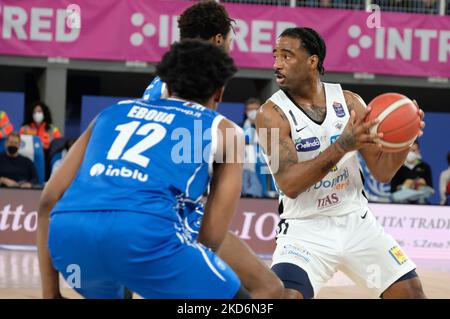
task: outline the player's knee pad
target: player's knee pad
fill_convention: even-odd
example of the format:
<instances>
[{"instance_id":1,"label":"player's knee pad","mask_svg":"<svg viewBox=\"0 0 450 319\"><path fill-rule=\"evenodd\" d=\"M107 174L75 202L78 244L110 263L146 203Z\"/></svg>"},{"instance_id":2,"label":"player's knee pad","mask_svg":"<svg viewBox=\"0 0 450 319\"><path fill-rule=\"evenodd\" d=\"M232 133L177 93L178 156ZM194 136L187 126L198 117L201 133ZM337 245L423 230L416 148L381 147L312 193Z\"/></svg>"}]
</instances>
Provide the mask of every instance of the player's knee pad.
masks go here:
<instances>
[{"instance_id":1,"label":"player's knee pad","mask_svg":"<svg viewBox=\"0 0 450 319\"><path fill-rule=\"evenodd\" d=\"M418 277L418 275L415 270L416 269L414 269L410 271L397 279L393 284L403 281L411 279ZM412 291L412 298L420 298L425 295L424 294L422 289L420 285L417 285ZM380 298L384 299L383 292L380 296Z\"/></svg>"},{"instance_id":2,"label":"player's knee pad","mask_svg":"<svg viewBox=\"0 0 450 319\"><path fill-rule=\"evenodd\" d=\"M410 279L417 277L418 277L417 273L416 273L415 269L414 269L410 271L396 280L395 282L398 282Z\"/></svg>"},{"instance_id":3,"label":"player's knee pad","mask_svg":"<svg viewBox=\"0 0 450 319\"><path fill-rule=\"evenodd\" d=\"M285 288L290 289L296 290L302 293L304 299L310 299L314 297L314 290L308 275L305 270L294 264L288 263L279 263L272 266L272 270L274 271L284 284Z\"/></svg>"}]
</instances>

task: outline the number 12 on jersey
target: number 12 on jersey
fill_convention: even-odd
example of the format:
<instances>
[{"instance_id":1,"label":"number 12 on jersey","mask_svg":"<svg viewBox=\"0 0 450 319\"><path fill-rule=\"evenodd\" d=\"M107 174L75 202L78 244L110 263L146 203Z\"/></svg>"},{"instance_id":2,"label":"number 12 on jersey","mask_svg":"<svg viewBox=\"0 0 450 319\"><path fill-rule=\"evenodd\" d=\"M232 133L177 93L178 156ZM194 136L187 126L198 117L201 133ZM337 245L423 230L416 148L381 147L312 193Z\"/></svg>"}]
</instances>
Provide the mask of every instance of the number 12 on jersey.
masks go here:
<instances>
[{"instance_id":1,"label":"number 12 on jersey","mask_svg":"<svg viewBox=\"0 0 450 319\"><path fill-rule=\"evenodd\" d=\"M138 121L133 121L128 123L117 125L114 131L119 131L119 133L108 152L107 157L108 160L115 160L120 159L137 164L143 167L147 167L150 161L148 157L142 155L142 153L159 143L166 135L167 131L163 126L157 123L148 123L141 125L142 123ZM144 136L146 137L129 148L124 153L124 150L133 135Z\"/></svg>"}]
</instances>

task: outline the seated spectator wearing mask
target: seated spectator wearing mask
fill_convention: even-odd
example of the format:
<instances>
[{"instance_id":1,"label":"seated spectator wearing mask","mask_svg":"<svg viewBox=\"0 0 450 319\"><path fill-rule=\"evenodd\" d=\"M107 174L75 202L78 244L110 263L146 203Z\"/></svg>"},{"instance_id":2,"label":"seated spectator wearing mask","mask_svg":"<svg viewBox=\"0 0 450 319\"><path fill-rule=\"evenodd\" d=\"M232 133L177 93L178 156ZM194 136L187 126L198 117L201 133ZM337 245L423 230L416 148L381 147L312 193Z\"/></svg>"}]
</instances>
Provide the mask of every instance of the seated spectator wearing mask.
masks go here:
<instances>
[{"instance_id":1,"label":"seated spectator wearing mask","mask_svg":"<svg viewBox=\"0 0 450 319\"><path fill-rule=\"evenodd\" d=\"M392 198L394 202L407 203L416 203L423 204L427 203L426 199L434 193L432 186L432 175L430 166L422 160L419 145L417 141L415 141L408 154L404 164L397 172L394 176L391 182L391 188Z\"/></svg>"},{"instance_id":2,"label":"seated spectator wearing mask","mask_svg":"<svg viewBox=\"0 0 450 319\"><path fill-rule=\"evenodd\" d=\"M450 205L450 152L448 152L447 157L447 161L449 165L449 167L445 170L441 172L440 177L440 184L439 188L440 192L440 204L443 205Z\"/></svg>"},{"instance_id":3,"label":"seated spectator wearing mask","mask_svg":"<svg viewBox=\"0 0 450 319\"><path fill-rule=\"evenodd\" d=\"M21 140L19 133L13 132L6 137L5 147L6 151L0 154L0 186L13 187L31 188L33 185L38 183L38 176L33 162L29 159L19 154L18 152Z\"/></svg>"},{"instance_id":4,"label":"seated spectator wearing mask","mask_svg":"<svg viewBox=\"0 0 450 319\"><path fill-rule=\"evenodd\" d=\"M39 101L32 104L31 108L28 112L24 124L20 130L20 135L28 135L39 136L43 144L44 150L48 150L49 147L52 140L62 137L60 131L57 127L52 124L52 118L49 107L44 103Z\"/></svg>"}]
</instances>

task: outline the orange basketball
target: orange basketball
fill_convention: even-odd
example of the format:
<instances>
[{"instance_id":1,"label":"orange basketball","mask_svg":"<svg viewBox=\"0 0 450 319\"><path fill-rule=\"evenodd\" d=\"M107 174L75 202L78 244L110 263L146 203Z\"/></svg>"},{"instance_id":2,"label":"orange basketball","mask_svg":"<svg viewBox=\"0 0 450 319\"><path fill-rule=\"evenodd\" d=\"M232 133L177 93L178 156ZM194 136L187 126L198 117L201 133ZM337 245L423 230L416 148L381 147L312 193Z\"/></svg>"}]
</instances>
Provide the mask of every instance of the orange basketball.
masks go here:
<instances>
[{"instance_id":1,"label":"orange basketball","mask_svg":"<svg viewBox=\"0 0 450 319\"><path fill-rule=\"evenodd\" d=\"M383 133L383 138L378 141L384 146L382 151L391 152L398 152L407 148L412 144L418 135L420 130L420 120L419 109L410 99L403 95L396 93L385 93L374 98L368 105L373 108L367 117L367 121L378 118L381 121L370 129L370 133Z\"/></svg>"}]
</instances>

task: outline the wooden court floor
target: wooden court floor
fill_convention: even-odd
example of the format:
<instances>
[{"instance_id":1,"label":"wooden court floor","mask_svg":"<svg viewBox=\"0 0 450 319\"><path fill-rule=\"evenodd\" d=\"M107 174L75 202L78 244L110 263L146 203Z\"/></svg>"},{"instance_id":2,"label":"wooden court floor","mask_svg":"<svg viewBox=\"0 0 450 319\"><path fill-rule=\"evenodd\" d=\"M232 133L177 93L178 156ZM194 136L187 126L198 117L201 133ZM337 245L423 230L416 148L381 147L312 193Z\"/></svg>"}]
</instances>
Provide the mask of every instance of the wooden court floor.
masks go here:
<instances>
[{"instance_id":1,"label":"wooden court floor","mask_svg":"<svg viewBox=\"0 0 450 319\"><path fill-rule=\"evenodd\" d=\"M36 252L30 251L20 251L0 250L0 299L17 299L40 298L40 283L38 263ZM419 265L417 272L421 278L425 293L429 298L450 299L450 266L443 262L433 264L433 262L415 262ZM320 293L318 298L350 299L369 298L365 291L357 287L346 277L339 272ZM63 288L62 291L64 296L70 298L81 298L78 294L64 284L62 284Z\"/></svg>"}]
</instances>

